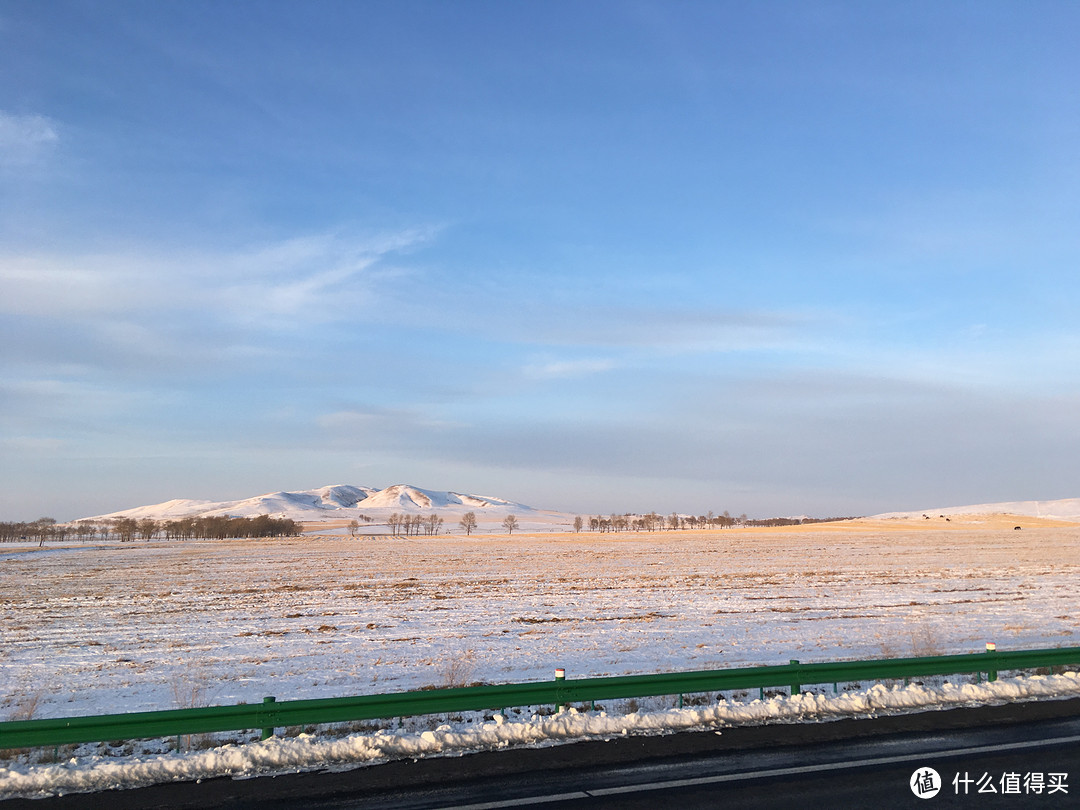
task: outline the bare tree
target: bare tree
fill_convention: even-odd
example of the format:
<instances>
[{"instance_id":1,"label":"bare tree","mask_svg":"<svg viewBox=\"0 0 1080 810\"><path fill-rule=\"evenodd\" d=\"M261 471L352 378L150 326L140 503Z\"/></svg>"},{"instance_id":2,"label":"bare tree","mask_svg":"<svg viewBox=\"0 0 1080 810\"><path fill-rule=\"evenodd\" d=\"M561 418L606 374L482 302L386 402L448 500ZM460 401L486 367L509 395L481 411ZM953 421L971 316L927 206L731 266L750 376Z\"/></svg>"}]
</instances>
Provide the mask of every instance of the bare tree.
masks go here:
<instances>
[{"instance_id":1,"label":"bare tree","mask_svg":"<svg viewBox=\"0 0 1080 810\"><path fill-rule=\"evenodd\" d=\"M121 542L129 542L133 541L138 528L137 522L131 518L118 518L115 524L115 531Z\"/></svg>"},{"instance_id":2,"label":"bare tree","mask_svg":"<svg viewBox=\"0 0 1080 810\"><path fill-rule=\"evenodd\" d=\"M460 522L461 528L466 532L467 536L471 534L471 532L477 528L477 520L474 512L467 512L462 518Z\"/></svg>"},{"instance_id":3,"label":"bare tree","mask_svg":"<svg viewBox=\"0 0 1080 810\"><path fill-rule=\"evenodd\" d=\"M576 533L581 532L584 525L584 519L579 515L575 517L573 526Z\"/></svg>"},{"instance_id":4,"label":"bare tree","mask_svg":"<svg viewBox=\"0 0 1080 810\"><path fill-rule=\"evenodd\" d=\"M27 525L27 531L29 532L39 540L39 547L43 546L46 538L51 538L55 536L56 519L49 517L42 517Z\"/></svg>"},{"instance_id":5,"label":"bare tree","mask_svg":"<svg viewBox=\"0 0 1080 810\"><path fill-rule=\"evenodd\" d=\"M502 524L509 534L512 535L513 531L519 526L516 515L510 514L504 520Z\"/></svg>"},{"instance_id":6,"label":"bare tree","mask_svg":"<svg viewBox=\"0 0 1080 810\"><path fill-rule=\"evenodd\" d=\"M358 534L359 530L359 521L355 519L348 524L348 533L351 538L356 538Z\"/></svg>"}]
</instances>

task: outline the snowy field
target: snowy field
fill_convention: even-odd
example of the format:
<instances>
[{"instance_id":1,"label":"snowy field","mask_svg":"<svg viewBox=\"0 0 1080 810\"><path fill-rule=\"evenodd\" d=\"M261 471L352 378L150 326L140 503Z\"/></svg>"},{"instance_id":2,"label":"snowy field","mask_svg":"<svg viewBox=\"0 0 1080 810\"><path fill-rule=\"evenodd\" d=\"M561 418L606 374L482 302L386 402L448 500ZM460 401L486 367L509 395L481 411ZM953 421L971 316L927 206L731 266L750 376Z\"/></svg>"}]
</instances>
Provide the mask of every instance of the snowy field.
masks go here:
<instances>
[{"instance_id":1,"label":"snowy field","mask_svg":"<svg viewBox=\"0 0 1080 810\"><path fill-rule=\"evenodd\" d=\"M0 546L0 602L4 642L0 652L0 719L65 716L260 701L268 694L282 700L386 692L424 687L550 679L557 665L571 678L823 660L981 651L986 640L1003 649L1080 645L1080 527L1007 529L934 525L901 521L769 530L493 537L383 538L305 537L292 540L119 544L39 548ZM1074 677L1055 693L1064 694L1077 687Z\"/></svg>"},{"instance_id":2,"label":"snowy field","mask_svg":"<svg viewBox=\"0 0 1080 810\"><path fill-rule=\"evenodd\" d=\"M625 535L326 539L161 543L19 550L0 546L0 608L5 641L0 652L0 718L30 711L41 717L171 708L194 704L340 696L455 684L549 679L557 665L577 677L837 659L979 651L988 640L1005 649L1080 644L1080 532L1079 528L1012 531L757 532L736 530Z\"/></svg>"}]
</instances>

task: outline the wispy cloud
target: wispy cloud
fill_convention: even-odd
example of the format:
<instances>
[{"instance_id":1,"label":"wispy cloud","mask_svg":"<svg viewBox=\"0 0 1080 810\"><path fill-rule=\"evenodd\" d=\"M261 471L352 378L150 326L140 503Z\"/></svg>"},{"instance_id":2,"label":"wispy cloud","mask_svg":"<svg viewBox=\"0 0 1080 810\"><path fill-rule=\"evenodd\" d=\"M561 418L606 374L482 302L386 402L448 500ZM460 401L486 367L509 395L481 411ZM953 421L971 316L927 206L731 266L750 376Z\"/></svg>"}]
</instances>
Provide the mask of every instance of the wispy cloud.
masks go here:
<instances>
[{"instance_id":1,"label":"wispy cloud","mask_svg":"<svg viewBox=\"0 0 1080 810\"><path fill-rule=\"evenodd\" d=\"M401 274L401 269L374 270L376 265L391 252L407 248L427 238L426 231L412 230L371 239L321 235L245 247L230 251L165 252L138 248L107 253L0 255L0 312L47 317L94 316L145 311L148 307L157 312L195 309L239 322L264 315L288 315L311 321L346 315L344 308L362 301L378 279Z\"/></svg>"},{"instance_id":2,"label":"wispy cloud","mask_svg":"<svg viewBox=\"0 0 1080 810\"><path fill-rule=\"evenodd\" d=\"M541 289L532 291L531 298L523 292L512 307L500 306L496 297L481 301L463 296L460 291L449 290L441 295L451 306L443 313L435 313L434 318L450 330L534 346L611 350L651 351L668 354L738 351L805 346L808 332L820 326L824 314L794 310L759 308L708 308L692 304L642 303L634 301L601 301L569 304L555 300ZM450 317L449 312L472 311L471 318Z\"/></svg>"},{"instance_id":3,"label":"wispy cloud","mask_svg":"<svg viewBox=\"0 0 1080 810\"><path fill-rule=\"evenodd\" d=\"M377 296L378 288L408 273L403 268L379 266L382 259L392 253L409 248L430 237L425 231L409 230L399 234L366 240L351 239L329 234L285 241L239 253L228 260L229 278L216 289L235 314L243 320L264 319L268 316L286 316L306 322L331 320L356 314L356 307L373 303Z\"/></svg>"},{"instance_id":4,"label":"wispy cloud","mask_svg":"<svg viewBox=\"0 0 1080 810\"><path fill-rule=\"evenodd\" d=\"M341 360L335 352L356 351L355 340L347 350L333 335L335 328L352 334L385 315L407 270L395 263L394 255L426 240L427 231L410 230L367 238L329 234L248 246L229 251L193 251L169 253L159 249L132 249L96 254L0 255L0 326L6 351L0 353L0 372L10 380L66 379L132 386L177 386L181 380L200 386L227 379L290 382L307 370L325 373Z\"/></svg>"},{"instance_id":5,"label":"wispy cloud","mask_svg":"<svg viewBox=\"0 0 1080 810\"><path fill-rule=\"evenodd\" d=\"M104 417L109 417L135 410L143 399L141 395L128 390L122 391L83 381L46 377L19 379L9 379L0 384L0 431L8 438L33 436L42 430L65 432L71 429L82 429Z\"/></svg>"},{"instance_id":6,"label":"wispy cloud","mask_svg":"<svg viewBox=\"0 0 1080 810\"><path fill-rule=\"evenodd\" d=\"M21 167L37 162L59 138L55 124L47 117L35 114L17 114L0 110L0 167Z\"/></svg>"},{"instance_id":7,"label":"wispy cloud","mask_svg":"<svg viewBox=\"0 0 1080 810\"><path fill-rule=\"evenodd\" d=\"M379 436L385 436L391 446L395 444L396 439L406 435L412 435L422 443L434 433L464 427L463 425L433 417L427 414L419 407L384 408L372 407L345 409L321 415L315 420L319 428L341 439L364 442L370 446L379 445Z\"/></svg>"},{"instance_id":8,"label":"wispy cloud","mask_svg":"<svg viewBox=\"0 0 1080 810\"><path fill-rule=\"evenodd\" d=\"M526 377L540 379L564 379L584 377L612 370L618 366L617 362L611 359L601 358L586 358L573 360L542 360L527 364L522 371Z\"/></svg>"}]
</instances>

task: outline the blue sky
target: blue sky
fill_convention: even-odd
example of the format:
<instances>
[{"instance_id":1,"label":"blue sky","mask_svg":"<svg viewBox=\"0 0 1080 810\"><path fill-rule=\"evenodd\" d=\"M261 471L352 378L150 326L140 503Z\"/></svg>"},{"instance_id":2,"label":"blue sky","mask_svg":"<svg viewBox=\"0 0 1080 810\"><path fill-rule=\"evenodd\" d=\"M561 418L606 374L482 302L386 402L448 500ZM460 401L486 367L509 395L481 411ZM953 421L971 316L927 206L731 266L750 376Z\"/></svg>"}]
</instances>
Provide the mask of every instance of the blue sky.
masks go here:
<instances>
[{"instance_id":1,"label":"blue sky","mask_svg":"<svg viewBox=\"0 0 1080 810\"><path fill-rule=\"evenodd\" d=\"M179 497L223 499L342 482L376 487L399 483L488 494L573 512L668 511L832 515L996 501L1077 497L1080 413L1080 61L1075 46L1080 7L1070 3L402 2L0 2L0 519L71 518Z\"/></svg>"}]
</instances>

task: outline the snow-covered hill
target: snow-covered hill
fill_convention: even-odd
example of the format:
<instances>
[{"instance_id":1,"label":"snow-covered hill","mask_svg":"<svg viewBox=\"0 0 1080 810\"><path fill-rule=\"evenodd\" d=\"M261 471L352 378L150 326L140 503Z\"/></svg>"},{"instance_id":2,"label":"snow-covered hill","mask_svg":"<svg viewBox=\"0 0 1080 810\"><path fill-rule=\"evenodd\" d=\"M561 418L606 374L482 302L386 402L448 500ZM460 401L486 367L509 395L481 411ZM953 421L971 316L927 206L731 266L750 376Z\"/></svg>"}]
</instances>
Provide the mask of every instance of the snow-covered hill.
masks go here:
<instances>
[{"instance_id":1,"label":"snow-covered hill","mask_svg":"<svg viewBox=\"0 0 1080 810\"><path fill-rule=\"evenodd\" d=\"M1008 514L1080 522L1080 498L1055 500L1008 502L952 507L940 507L908 512L892 512L874 516L881 519L900 518L919 518L925 515L935 516Z\"/></svg>"},{"instance_id":2,"label":"snow-covered hill","mask_svg":"<svg viewBox=\"0 0 1080 810\"><path fill-rule=\"evenodd\" d=\"M503 517L511 513L523 517L538 511L526 505L499 498L425 489L405 484L380 489L348 485L335 485L302 491L269 493L245 499L218 502L203 500L178 499L156 504L132 508L92 518L103 519L127 517L139 519L150 518L157 520L226 515L244 517L267 515L303 521L350 519L361 515L381 519L393 512L414 513L436 511L452 516L475 510L489 517Z\"/></svg>"}]
</instances>

